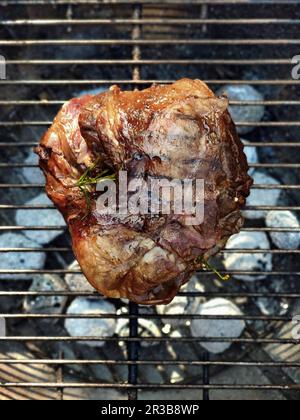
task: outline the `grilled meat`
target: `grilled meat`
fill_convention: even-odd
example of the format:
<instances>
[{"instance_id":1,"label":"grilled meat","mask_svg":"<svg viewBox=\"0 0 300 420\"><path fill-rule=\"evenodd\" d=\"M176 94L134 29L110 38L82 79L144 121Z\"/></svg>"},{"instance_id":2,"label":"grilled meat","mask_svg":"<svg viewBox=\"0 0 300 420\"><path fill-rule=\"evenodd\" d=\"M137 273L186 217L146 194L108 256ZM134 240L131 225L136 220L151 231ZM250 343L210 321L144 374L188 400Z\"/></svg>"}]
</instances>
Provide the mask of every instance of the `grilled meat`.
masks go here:
<instances>
[{"instance_id":1,"label":"grilled meat","mask_svg":"<svg viewBox=\"0 0 300 420\"><path fill-rule=\"evenodd\" d=\"M239 231L243 224L241 212L253 180L247 175L248 167L242 145L228 111L228 100L224 97L216 97L204 83L198 80L183 79L172 85L152 87L143 91L123 92L116 86L102 94L74 99L64 105L51 127L42 139L37 151L47 182L47 193L66 219L72 238L74 251L84 273L91 284L100 292L109 297L118 298L123 297L142 304L158 304L170 302L183 284L187 282L195 270L201 266L201 259L207 259L224 247L229 237ZM187 225L185 214L131 215L100 215L96 208L97 193L94 185L88 188L90 209L87 213L87 193L78 187L78 179L92 167L94 179L104 170L117 174L121 171L127 171L129 181L134 178L201 179L205 180L204 211L204 221L199 225Z\"/></svg>"}]
</instances>

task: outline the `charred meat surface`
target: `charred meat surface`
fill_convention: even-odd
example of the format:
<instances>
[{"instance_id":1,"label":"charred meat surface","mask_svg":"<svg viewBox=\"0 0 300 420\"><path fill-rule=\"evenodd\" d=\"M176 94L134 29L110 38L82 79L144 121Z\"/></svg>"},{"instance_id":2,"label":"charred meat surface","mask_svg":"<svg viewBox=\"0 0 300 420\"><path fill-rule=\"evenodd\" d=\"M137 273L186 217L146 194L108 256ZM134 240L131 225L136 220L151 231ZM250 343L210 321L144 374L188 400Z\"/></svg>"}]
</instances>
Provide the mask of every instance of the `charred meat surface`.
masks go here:
<instances>
[{"instance_id":1,"label":"charred meat surface","mask_svg":"<svg viewBox=\"0 0 300 420\"><path fill-rule=\"evenodd\" d=\"M241 213L253 181L247 174L248 166L242 145L228 111L228 100L224 97L216 97L204 83L198 80L183 79L172 85L152 87L143 91L123 92L116 85L103 94L73 99L64 105L51 127L42 139L37 151L47 182L46 188L49 196L64 216L68 224L73 242L73 249L87 279L98 291L109 297L118 298L123 297L142 304L158 304L170 302L181 287L201 265L201 258L206 259L223 248L231 235L239 232L244 222ZM121 215L100 215L96 210L96 200L98 196L95 185L88 185L88 191L82 191L77 181L88 172L90 167L94 180L102 173L118 174L120 170L128 172L128 180L135 178L200 179L205 181L204 210L204 222L199 225L186 225L186 214L170 214L125 216ZM89 195L90 208L87 214L87 194Z\"/></svg>"}]
</instances>

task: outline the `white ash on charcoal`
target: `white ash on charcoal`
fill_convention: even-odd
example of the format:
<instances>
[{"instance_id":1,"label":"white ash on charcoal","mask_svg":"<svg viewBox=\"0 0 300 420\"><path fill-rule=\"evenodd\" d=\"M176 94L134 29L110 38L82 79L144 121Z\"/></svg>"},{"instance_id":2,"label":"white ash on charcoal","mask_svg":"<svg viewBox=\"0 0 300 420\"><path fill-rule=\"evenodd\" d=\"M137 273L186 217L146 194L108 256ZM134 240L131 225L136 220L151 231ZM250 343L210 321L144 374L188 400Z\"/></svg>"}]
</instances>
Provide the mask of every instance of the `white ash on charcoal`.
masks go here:
<instances>
[{"instance_id":1,"label":"white ash on charcoal","mask_svg":"<svg viewBox=\"0 0 300 420\"><path fill-rule=\"evenodd\" d=\"M162 332L159 323L156 319L152 319L139 317L138 322L138 326L139 336L141 339L141 346L145 348L157 345L159 341L146 341L142 339L146 338L158 338L162 337ZM116 334L120 337L130 337L129 323L129 319L121 316L128 315L128 308L124 307L117 311L117 315L119 315L117 322L116 330ZM139 311L140 315L154 315L156 310L152 307L143 306L139 306ZM126 344L124 341L120 340L119 345L125 348Z\"/></svg>"},{"instance_id":2,"label":"white ash on charcoal","mask_svg":"<svg viewBox=\"0 0 300 420\"><path fill-rule=\"evenodd\" d=\"M292 284L286 281L286 278L282 277L282 278L276 276L272 278L272 281L268 282L252 283L248 283L247 287L251 293L260 293L266 297L254 299L253 301L263 315L271 316L286 315L290 309L292 302L291 300L284 298L271 298L269 294L275 294L290 293ZM265 332L266 324L262 322L263 331ZM255 321L255 325L261 321Z\"/></svg>"},{"instance_id":3,"label":"white ash on charcoal","mask_svg":"<svg viewBox=\"0 0 300 420\"><path fill-rule=\"evenodd\" d=\"M167 369L169 377L169 383L174 384L181 383L186 380L186 378L191 376L193 377L198 375L196 374L202 375L202 370L194 366L190 368L186 366L182 365L176 366L171 366ZM184 359L190 360L187 356L192 350L188 350L186 346L181 346L181 343L177 343L177 360L178 358L178 354L181 354L183 350ZM170 338L174 340L181 339L186 335L179 331L172 331L170 334ZM196 353L191 360L198 360L200 354Z\"/></svg>"},{"instance_id":4,"label":"white ash on charcoal","mask_svg":"<svg viewBox=\"0 0 300 420\"><path fill-rule=\"evenodd\" d=\"M158 314L162 316L161 321L167 326L175 328L179 326L189 326L191 321L185 318L181 318L181 315L187 315L194 314L198 306L202 301L200 297L177 296L170 304L166 305L157 305L156 308ZM183 286L181 290L183 292L199 292L203 293L205 291L204 287L196 276L193 276L188 283ZM179 316L175 319L169 319L162 317L165 315L174 315Z\"/></svg>"},{"instance_id":5,"label":"white ash on charcoal","mask_svg":"<svg viewBox=\"0 0 300 420\"><path fill-rule=\"evenodd\" d=\"M16 221L18 225L23 226L35 226L39 227L52 226L65 226L65 222L62 216L56 209L34 210L23 210L21 209L16 211ZM52 230L48 231L24 231L24 233L29 239L33 240L39 244L44 245L49 243L55 239L62 234L62 230ZM24 204L32 206L41 205L53 205L53 204L44 192L33 199Z\"/></svg>"},{"instance_id":6,"label":"white ash on charcoal","mask_svg":"<svg viewBox=\"0 0 300 420\"><path fill-rule=\"evenodd\" d=\"M230 101L263 101L264 97L258 90L253 87L249 85L227 85L218 91L218 95L227 95ZM230 105L229 110L234 121L235 122L251 122L255 123L259 122L263 119L265 112L265 107L262 105ZM239 134L246 134L251 132L256 126L241 126L237 128Z\"/></svg>"},{"instance_id":7,"label":"white ash on charcoal","mask_svg":"<svg viewBox=\"0 0 300 420\"><path fill-rule=\"evenodd\" d=\"M115 334L116 324L116 320L111 318L90 318L74 319L70 318L65 320L65 328L72 337L84 336L85 337L111 337ZM79 298L81 297L75 299L67 309L67 314L70 315L74 314L81 315L113 315L116 313L116 309L114 305L103 299L97 298ZM92 347L102 347L105 345L105 341L87 341L80 344L88 345Z\"/></svg>"},{"instance_id":8,"label":"white ash on charcoal","mask_svg":"<svg viewBox=\"0 0 300 420\"><path fill-rule=\"evenodd\" d=\"M190 313L189 309L190 303L187 297L183 296L179 296L174 298L174 299L170 304L166 305L158 305L156 308L158 314L162 316L161 319L162 323L168 326L173 327L180 326L178 325L184 326L188 324L188 320L183 318L181 320L181 315ZM164 318L165 315L174 315L178 318L170 319Z\"/></svg>"},{"instance_id":9,"label":"white ash on charcoal","mask_svg":"<svg viewBox=\"0 0 300 420\"><path fill-rule=\"evenodd\" d=\"M173 365L171 361L178 361L179 359L189 361L200 360L202 359L201 348L199 352L199 347L198 342L192 343L184 341L184 337L190 337L191 333L187 328L167 332L167 336L171 339L166 341L166 349L163 353L156 355L156 360L170 360L169 366L163 366L165 379L164 384L167 381L173 383L177 383L192 377L192 378L197 376L202 377L203 373L202 366L196 366L191 363L190 365L182 364Z\"/></svg>"},{"instance_id":10,"label":"white ash on charcoal","mask_svg":"<svg viewBox=\"0 0 300 420\"><path fill-rule=\"evenodd\" d=\"M38 270L43 268L46 260L46 256L44 252L31 252L27 253L21 252L10 252L6 253L2 253L0 261L0 270ZM0 235L0 248L39 248L39 245L35 242L29 239L20 233L6 233ZM29 274L0 274L0 279L5 279L28 280L32 279L33 275Z\"/></svg>"},{"instance_id":11,"label":"white ash on charcoal","mask_svg":"<svg viewBox=\"0 0 300 420\"><path fill-rule=\"evenodd\" d=\"M41 169L37 167L23 167L22 172L23 176L28 183L33 184L37 184L44 185L45 183L45 178ZM32 151L29 155L25 160L24 163L27 165L38 165L39 157Z\"/></svg>"},{"instance_id":12,"label":"white ash on charcoal","mask_svg":"<svg viewBox=\"0 0 300 420\"><path fill-rule=\"evenodd\" d=\"M289 304L285 301L279 299L265 298L258 298L255 302L257 306L260 310L263 315L268 316L282 316L287 314L289 308Z\"/></svg>"},{"instance_id":13,"label":"white ash on charcoal","mask_svg":"<svg viewBox=\"0 0 300 420\"><path fill-rule=\"evenodd\" d=\"M159 362L158 361L156 366L151 365L147 365L143 366L142 371L140 369L139 375L141 378L141 382L145 383L154 384L161 384L165 383L165 381L163 373L163 367L159 366Z\"/></svg>"},{"instance_id":14,"label":"white ash on charcoal","mask_svg":"<svg viewBox=\"0 0 300 420\"><path fill-rule=\"evenodd\" d=\"M259 163L257 148L255 147L250 146L251 144L252 143L244 139L242 139L243 144L245 145L244 152L246 154L247 158L248 164L251 165ZM252 176L254 174L255 170L255 168L250 168L249 170L249 174Z\"/></svg>"},{"instance_id":15,"label":"white ash on charcoal","mask_svg":"<svg viewBox=\"0 0 300 420\"><path fill-rule=\"evenodd\" d=\"M266 223L267 227L272 228L299 228L300 226L299 222L296 216L292 212L288 211L272 211L267 214ZM277 248L281 249L290 250L295 250L299 248L300 242L300 232L271 232L270 234L273 242Z\"/></svg>"},{"instance_id":16,"label":"white ash on charcoal","mask_svg":"<svg viewBox=\"0 0 300 420\"><path fill-rule=\"evenodd\" d=\"M272 256L269 252L261 253L224 253L224 264L227 271L248 271L246 272L263 271L265 272L272 271L273 265ZM228 250L242 249L257 250L255 249L270 250L271 246L267 235L263 232L242 232L231 237L227 243L226 248ZM259 280L263 280L267 277L264 274L260 275L249 275L233 274L234 277L240 280L251 282Z\"/></svg>"},{"instance_id":17,"label":"white ash on charcoal","mask_svg":"<svg viewBox=\"0 0 300 420\"><path fill-rule=\"evenodd\" d=\"M64 310L67 300L67 296L45 296L41 295L37 297L26 297L23 304L23 308L26 313L60 314ZM39 275L35 277L29 290L31 292L58 292L67 291L64 281L58 276L45 274L46 275Z\"/></svg>"},{"instance_id":18,"label":"white ash on charcoal","mask_svg":"<svg viewBox=\"0 0 300 420\"><path fill-rule=\"evenodd\" d=\"M2 318L1 317L0 326L0 337L5 337L6 335L6 320Z\"/></svg>"},{"instance_id":19,"label":"white ash on charcoal","mask_svg":"<svg viewBox=\"0 0 300 420\"><path fill-rule=\"evenodd\" d=\"M193 275L189 281L183 285L180 291L186 293L203 293L205 292L205 288L196 274L194 275ZM194 297L191 297L192 300L194 300Z\"/></svg>"},{"instance_id":20,"label":"white ash on charcoal","mask_svg":"<svg viewBox=\"0 0 300 420\"><path fill-rule=\"evenodd\" d=\"M88 292L92 293L96 291L95 290L82 273L78 274L73 273L69 273L65 275L65 281L70 291L75 292ZM68 270L73 271L77 271L81 270L79 265L77 261L74 261L68 268Z\"/></svg>"},{"instance_id":21,"label":"white ash on charcoal","mask_svg":"<svg viewBox=\"0 0 300 420\"><path fill-rule=\"evenodd\" d=\"M194 319L191 324L191 330L193 337L208 338L239 338L242 334L246 326L245 322L240 319ZM204 316L239 316L243 315L240 309L233 303L226 299L219 298L208 301L198 307L197 314ZM229 349L232 343L224 342L201 342L201 346L210 352L215 354L222 353Z\"/></svg>"},{"instance_id":22,"label":"white ash on charcoal","mask_svg":"<svg viewBox=\"0 0 300 420\"><path fill-rule=\"evenodd\" d=\"M247 206L265 206L272 207L278 205L279 200L281 195L281 190L277 189L258 189L252 188L250 195L247 200ZM265 173L259 171L255 171L253 175L254 184L261 185L280 185L279 181ZM265 218L268 212L263 210L251 210L242 212L245 218L252 219L260 219Z\"/></svg>"},{"instance_id":23,"label":"white ash on charcoal","mask_svg":"<svg viewBox=\"0 0 300 420\"><path fill-rule=\"evenodd\" d=\"M172 365L168 367L168 374L170 379L169 380L171 384L174 384L182 382L186 378L187 374L185 367L183 365L179 366L172 366ZM184 336L183 335L181 331L176 330L169 333L170 338L175 340L180 339ZM177 352L176 351L176 349L174 345L173 344L173 351ZM186 360L186 351L184 351L185 357L184 357ZM180 349L183 350L183 347ZM179 345L177 348L178 349Z\"/></svg>"}]
</instances>

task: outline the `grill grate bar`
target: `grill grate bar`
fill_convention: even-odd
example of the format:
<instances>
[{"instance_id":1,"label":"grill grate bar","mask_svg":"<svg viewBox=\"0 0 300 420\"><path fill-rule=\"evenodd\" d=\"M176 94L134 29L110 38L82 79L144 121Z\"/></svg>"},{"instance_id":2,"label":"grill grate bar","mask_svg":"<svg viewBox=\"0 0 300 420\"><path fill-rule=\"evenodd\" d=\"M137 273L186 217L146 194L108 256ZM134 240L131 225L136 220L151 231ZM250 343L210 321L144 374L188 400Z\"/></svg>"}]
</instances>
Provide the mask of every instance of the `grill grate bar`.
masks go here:
<instances>
[{"instance_id":1,"label":"grill grate bar","mask_svg":"<svg viewBox=\"0 0 300 420\"><path fill-rule=\"evenodd\" d=\"M250 141L252 142L248 144L247 143L247 147L281 147L279 148L286 147L292 147L292 148L296 147L300 147L300 142L275 142L277 143L269 142L262 142L258 143ZM0 148L3 147L7 148L10 147L34 147L38 145L38 142L19 142L15 143L9 142L0 142Z\"/></svg>"},{"instance_id":2,"label":"grill grate bar","mask_svg":"<svg viewBox=\"0 0 300 420\"><path fill-rule=\"evenodd\" d=\"M128 361L133 363L128 365L128 383L133 385L137 385L138 371L138 366L136 363L139 358L139 347L140 341L133 342L128 342ZM129 305L129 328L130 338L137 338L139 341L139 333L138 329L139 325L138 322L139 314L138 305L134 303L130 302ZM128 392L128 400L137 400L138 396L137 390L133 390ZM115 317L118 318L118 316Z\"/></svg>"},{"instance_id":3,"label":"grill grate bar","mask_svg":"<svg viewBox=\"0 0 300 420\"><path fill-rule=\"evenodd\" d=\"M132 385L136 385L138 381L138 366L135 362L139 360L139 348L140 342L136 341L127 344L127 360L134 362L132 365L128 365L128 383ZM139 325L138 321L139 313L139 308L137 304L129 301L129 314L130 318L129 325L129 333L131 338L139 338ZM132 50L132 60L137 61L141 59L141 52L139 44L134 42ZM131 36L133 41L137 41L141 37L142 33L140 25L134 25ZM139 20L142 15L142 7L139 3L138 5L134 7L133 14L133 19ZM140 66L136 65L132 70L132 80L140 80ZM138 399L138 392L137 388L132 390L128 390L128 400L132 401Z\"/></svg>"},{"instance_id":4,"label":"grill grate bar","mask_svg":"<svg viewBox=\"0 0 300 420\"><path fill-rule=\"evenodd\" d=\"M245 249L228 249L220 251L220 254L227 254L231 253L238 254L243 254L245 253L250 254L254 254L259 253L279 255L284 254L288 255L293 254L295 255L300 254L300 250L296 250L278 249L274 250L266 249L250 249L243 248ZM54 248L0 248L0 253L25 252L23 253L57 252L73 252L72 247L58 248L52 247Z\"/></svg>"},{"instance_id":5,"label":"grill grate bar","mask_svg":"<svg viewBox=\"0 0 300 420\"><path fill-rule=\"evenodd\" d=\"M53 382L55 383L47 382L36 383L30 382L8 382L1 384L1 387L8 388L84 388L123 389L129 390L152 389L156 390L159 389L175 389L180 390L184 389L199 390L255 390L266 391L270 390L289 391L300 391L300 385L295 384L283 385L218 385L182 384L140 384L134 385L117 383L119 384L95 383L81 383Z\"/></svg>"},{"instance_id":6,"label":"grill grate bar","mask_svg":"<svg viewBox=\"0 0 300 420\"><path fill-rule=\"evenodd\" d=\"M10 0L9 4L12 5L75 5L79 6L87 4L87 0ZM114 5L144 5L144 4L151 5L162 5L161 0L102 0L101 6ZM212 5L235 5L248 3L248 0L189 0L189 5L201 5L205 4ZM298 0L272 0L272 4L298 4ZM177 4L182 5L182 0L164 0L164 4L168 5ZM270 5L270 0L255 0L255 8L259 4L263 5L264 4ZM99 5L99 0L88 0L88 5ZM7 6L7 0L0 0L0 6Z\"/></svg>"},{"instance_id":7,"label":"grill grate bar","mask_svg":"<svg viewBox=\"0 0 300 420\"><path fill-rule=\"evenodd\" d=\"M236 122L236 126L241 127L285 127L283 128L290 127L300 127L300 121L274 121L252 122L248 121L246 122ZM15 127L20 126L18 127L29 126L48 126L52 125L53 121L0 121L0 127Z\"/></svg>"},{"instance_id":8,"label":"grill grate bar","mask_svg":"<svg viewBox=\"0 0 300 420\"><path fill-rule=\"evenodd\" d=\"M51 231L62 230L62 231L66 230L66 226L11 226L0 226L0 231ZM281 232L285 233L292 232L300 232L300 228L294 228L290 227L286 228L262 228L258 227L256 228L244 228L240 231L247 232Z\"/></svg>"},{"instance_id":9,"label":"grill grate bar","mask_svg":"<svg viewBox=\"0 0 300 420\"><path fill-rule=\"evenodd\" d=\"M228 102L230 105L247 106L251 105L252 106L300 106L300 100L273 100L251 101L244 101L232 100ZM67 99L63 100L0 100L0 106L30 106L34 105L43 106L57 106L62 105L69 100Z\"/></svg>"},{"instance_id":10,"label":"grill grate bar","mask_svg":"<svg viewBox=\"0 0 300 420\"><path fill-rule=\"evenodd\" d=\"M17 364L18 365L37 365L41 364L46 365L119 365L129 365L136 364L139 366L148 366L157 365L159 361L145 360L134 361L136 362L121 360L123 361L115 360L87 360L89 359L81 360L75 360L71 359L67 360L55 359L46 360L40 359L23 359L19 360L13 359L0 359L0 364L11 365ZM188 360L161 360L158 365L167 366L176 366L180 365L187 366L202 366L229 367L233 366L242 367L268 367L273 368L300 367L300 363L294 362L281 363L279 362L242 362L236 361L232 362L228 361L210 361Z\"/></svg>"},{"instance_id":11,"label":"grill grate bar","mask_svg":"<svg viewBox=\"0 0 300 420\"><path fill-rule=\"evenodd\" d=\"M227 315L223 316L219 315L206 315L188 314L169 315L147 314L123 314L119 315L113 314L98 315L94 314L86 314L82 315L74 314L0 314L1 318L8 319L84 319L127 319L135 321L139 319L158 319L173 320L182 319L191 320L195 319L214 320L234 320L257 321L265 321L292 322L292 316L248 316L244 315L232 316ZM132 334L132 337L138 338L138 330L136 330L136 334ZM133 356L128 358L134 362ZM136 328L138 327L138 323L136 321Z\"/></svg>"},{"instance_id":12,"label":"grill grate bar","mask_svg":"<svg viewBox=\"0 0 300 420\"><path fill-rule=\"evenodd\" d=\"M267 59L163 59L139 59L135 60L131 59L124 59L120 60L110 59L74 59L70 60L58 59L53 60L37 59L29 59L7 60L6 65L103 65L126 66L130 65L135 66L148 65L146 66L159 65L181 65L185 66L190 65L291 65L291 58L285 58L281 59L275 58L271 58Z\"/></svg>"},{"instance_id":13,"label":"grill grate bar","mask_svg":"<svg viewBox=\"0 0 300 420\"><path fill-rule=\"evenodd\" d=\"M251 168L263 168L276 169L280 168L293 169L300 169L300 163L261 163L259 164L249 164L250 169ZM0 163L0 169L13 168L38 168L39 166L35 164L12 163L11 163ZM300 121L299 124L300 126ZM0 125L1 127L1 122Z\"/></svg>"},{"instance_id":14,"label":"grill grate bar","mask_svg":"<svg viewBox=\"0 0 300 420\"><path fill-rule=\"evenodd\" d=\"M42 274L71 274L80 275L83 273L79 270L57 269L51 269L45 270L39 269L25 270L17 269L13 270L9 270L1 269L0 271L0 275L5 275L9 274L10 275L29 274L33 275ZM234 275L261 276L285 276L283 277L292 276L300 276L300 272L296 271L248 271L242 270L236 271L221 271L221 274L228 274L234 276ZM215 275L215 273L210 271L198 271L198 275Z\"/></svg>"},{"instance_id":15,"label":"grill grate bar","mask_svg":"<svg viewBox=\"0 0 300 420\"><path fill-rule=\"evenodd\" d=\"M263 45L300 45L300 39L279 39L273 38L275 39L180 39L176 40L166 39L149 39L145 40L141 39L136 40L126 39L49 39L36 39L8 40L0 39L0 45L5 46L12 46L16 47L31 46L79 46L102 45L106 46L123 45L137 45L141 46L156 45L219 45L223 46L240 45L246 45L247 46L252 45L256 46Z\"/></svg>"},{"instance_id":16,"label":"grill grate bar","mask_svg":"<svg viewBox=\"0 0 300 420\"><path fill-rule=\"evenodd\" d=\"M70 291L61 291L51 292L47 291L31 292L25 292L21 291L13 292L6 292L0 291L0 297L28 297L51 296L72 297L76 296L89 297L96 297L100 299L106 299L105 297L100 295L96 292L84 292L77 290L79 291L68 292ZM177 296L196 297L207 297L211 298L214 297L237 298L264 298L267 296L263 293L235 292L179 292ZM272 298L283 299L300 299L300 293L268 293L268 297Z\"/></svg>"},{"instance_id":17,"label":"grill grate bar","mask_svg":"<svg viewBox=\"0 0 300 420\"><path fill-rule=\"evenodd\" d=\"M8 337L0 337L0 342L67 342L84 342L88 341L101 342L101 341L108 342L118 342L120 341L130 343L138 343L141 341L145 342L170 343L199 343L199 341L206 343L255 344L290 344L299 345L299 340L290 339L268 338L245 338L225 337L223 338L209 337L145 337L141 339L140 337L110 337L80 336L76 337L64 336L34 336L10 336Z\"/></svg>"},{"instance_id":18,"label":"grill grate bar","mask_svg":"<svg viewBox=\"0 0 300 420\"><path fill-rule=\"evenodd\" d=\"M146 19L26 19L4 20L0 20L0 25L9 26L38 26L42 25L49 26L67 25L65 26L76 25L291 25L300 25L300 19L284 19L264 18L252 19L254 18L246 19L210 19L206 18L190 19L184 19L176 18L178 19L164 18L151 18Z\"/></svg>"},{"instance_id":19,"label":"grill grate bar","mask_svg":"<svg viewBox=\"0 0 300 420\"><path fill-rule=\"evenodd\" d=\"M34 79L22 80L0 80L0 85L27 85L25 84L34 85L65 85L65 84L72 85L91 85L95 84L102 85L110 85L115 84L124 85L122 84L131 85L137 85L160 84L170 84L175 82L175 80L131 80L133 79L125 80L88 80L84 79L74 80L63 79L57 80L38 80ZM203 80L208 84L224 85L225 84L241 84L264 85L300 85L300 80L289 79L287 80L234 80L226 79L224 80Z\"/></svg>"},{"instance_id":20,"label":"grill grate bar","mask_svg":"<svg viewBox=\"0 0 300 420\"><path fill-rule=\"evenodd\" d=\"M162 389L175 389L180 390L185 389L198 390L255 390L266 391L270 390L289 391L300 391L300 384L278 385L221 385L215 384L211 385L191 384L136 384L138 385L126 384L88 383L53 382L55 383L47 382L7 382L5 383L1 383L1 387L8 388L77 388L85 388L92 389L90 388L117 389L135 390L146 389L155 389L153 390Z\"/></svg>"},{"instance_id":21,"label":"grill grate bar","mask_svg":"<svg viewBox=\"0 0 300 420\"><path fill-rule=\"evenodd\" d=\"M256 184L258 185L253 185L252 189L261 189L259 190L265 189L272 190L276 189L277 190L291 190L300 189L300 185L281 185L273 184L275 185L267 184ZM0 189L20 189L45 188L45 184L0 184Z\"/></svg>"}]
</instances>

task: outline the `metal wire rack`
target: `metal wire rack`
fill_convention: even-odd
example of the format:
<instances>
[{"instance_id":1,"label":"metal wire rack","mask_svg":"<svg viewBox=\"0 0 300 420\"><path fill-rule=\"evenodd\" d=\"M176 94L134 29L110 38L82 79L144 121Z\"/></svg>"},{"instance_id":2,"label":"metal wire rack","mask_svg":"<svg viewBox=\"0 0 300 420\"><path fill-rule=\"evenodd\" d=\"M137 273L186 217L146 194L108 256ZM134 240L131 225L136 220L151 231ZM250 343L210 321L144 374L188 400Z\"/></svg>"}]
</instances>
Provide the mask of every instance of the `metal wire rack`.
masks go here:
<instances>
[{"instance_id":1,"label":"metal wire rack","mask_svg":"<svg viewBox=\"0 0 300 420\"><path fill-rule=\"evenodd\" d=\"M53 205L31 205L18 202L19 194L43 189L44 185L15 182L14 172L37 165L13 159L7 160L7 152L13 156L17 150L28 150L37 144L39 136L51 122L51 118L72 92L89 87L120 85L126 87L142 88L153 83L170 83L181 76L197 72L209 84L216 88L228 84L250 84L266 90L271 98L261 101L232 101L233 106L264 105L268 111L268 119L258 123L238 121L237 126L256 127L250 146L276 154L276 161L265 161L250 166L257 169L295 173L285 185L254 185L256 189L280 189L288 195L288 202L273 206L259 205L246 207L250 211L288 210L299 212L299 146L299 81L291 78L291 57L297 53L300 43L293 35L300 22L299 1L192 0L186 5L177 0L158 1L110 0L100 1L26 0L20 1L0 2L0 53L7 57L8 79L0 81L0 106L3 114L0 123L0 171L12 176L1 176L1 197L0 210L4 215L0 229L1 233L31 231L65 231L65 226L17 226L11 221L16 210L50 210ZM7 321L10 331L17 332L0 340L0 398L27 398L23 390L30 390L31 398L63 398L64 390L91 389L127 391L129 400L137 399L140 393L155 390L182 392L198 392L198 398L209 399L216 391L236 393L243 392L278 392L286 398L299 399L300 385L286 373L288 368L299 374L300 357L282 361L273 361L266 351L266 345L292 345L299 352L299 342L291 337L281 337L269 325L285 325L291 322L291 315L264 315L254 310L240 316L201 316L202 319L240 319L247 323L247 332L240 338L224 338L183 336L143 337L139 335L139 319L161 319L161 315L140 313L139 306L131 303L127 314L120 316L130 320L129 336L121 338L127 345L126 358L73 358L52 352L51 343L107 342L117 347L121 337L72 337L65 335L27 335L22 329L22 322L58 322L67 319L115 319L121 315L78 315L39 313L24 313L17 311L0 314ZM270 281L277 278L289 280L293 286L285 285L282 291L262 291L244 286L199 292L181 292L179 296L210 298L219 297L253 301L260 298L284 299L292 305L300 300L298 250L272 249L240 249L225 251L233 253L269 253L278 258L278 268L263 273ZM199 350L196 358L186 359L179 354L176 358L145 358L141 349L140 342L162 345L179 345L224 342L239 346L240 358L233 354L215 357ZM79 382L64 380L64 369L72 367L114 366L127 366L127 378L109 383L83 380ZM28 286L21 289L13 278L1 280L0 299L22 299L30 297L53 296L59 297L96 296L92 293L79 291L28 291ZM177 383L171 382L151 383L140 379L140 372L148 366L152 368L191 367L200 369L197 377L187 377ZM230 368L245 369L261 369L268 379L263 383L231 382L229 376L221 384L213 380L214 374ZM22 375L8 380L2 379L2 372L15 366L51 366L55 371L55 379L39 381L36 372L31 380L22 381ZM43 269L35 270L1 269L0 275L80 274L79 270L71 270L53 261ZM21 252L71 255L71 245L56 244L45 247L18 248L9 244L0 250L1 254ZM30 350L45 342L51 350L39 357L21 358L10 357L10 351L1 350L7 344L25 344ZM267 228L259 224L246 225L245 232L300 232L299 228ZM191 321L200 315L165 315L164 319ZM254 276L262 273L250 271L236 271L229 274ZM198 274L201 279L211 281L214 273L204 272ZM49 394L35 393L34 389L49 390ZM216 37L221 27L225 37ZM53 96L44 99L44 89ZM11 396L9 390L22 390ZM283 269L282 258L289 258ZM98 73L91 70L92 66L100 69ZM214 53L207 56L207 47ZM261 331L260 324L269 326Z\"/></svg>"}]
</instances>

